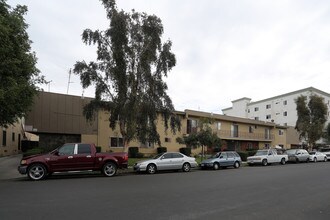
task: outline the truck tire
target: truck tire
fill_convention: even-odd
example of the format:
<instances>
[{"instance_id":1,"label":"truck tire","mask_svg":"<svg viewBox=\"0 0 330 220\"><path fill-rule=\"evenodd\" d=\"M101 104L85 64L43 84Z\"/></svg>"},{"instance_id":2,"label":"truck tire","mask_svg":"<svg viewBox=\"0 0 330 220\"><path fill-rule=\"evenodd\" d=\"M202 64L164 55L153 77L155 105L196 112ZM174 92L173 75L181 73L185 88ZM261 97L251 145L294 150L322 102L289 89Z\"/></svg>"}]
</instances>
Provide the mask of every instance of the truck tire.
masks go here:
<instances>
[{"instance_id":1,"label":"truck tire","mask_svg":"<svg viewBox=\"0 0 330 220\"><path fill-rule=\"evenodd\" d=\"M115 163L111 162L106 162L102 168L102 172L105 176L110 177L114 176L115 174L116 176L117 170L117 165Z\"/></svg>"},{"instance_id":2,"label":"truck tire","mask_svg":"<svg viewBox=\"0 0 330 220\"><path fill-rule=\"evenodd\" d=\"M44 165L43 165L39 163L35 163L37 164L32 164L28 169L27 176L32 180L38 181L36 180L41 180L45 178L46 178L47 174L47 170Z\"/></svg>"},{"instance_id":3,"label":"truck tire","mask_svg":"<svg viewBox=\"0 0 330 220\"><path fill-rule=\"evenodd\" d=\"M267 159L263 159L265 160L262 160L262 164L263 166L267 166L268 164Z\"/></svg>"}]
</instances>

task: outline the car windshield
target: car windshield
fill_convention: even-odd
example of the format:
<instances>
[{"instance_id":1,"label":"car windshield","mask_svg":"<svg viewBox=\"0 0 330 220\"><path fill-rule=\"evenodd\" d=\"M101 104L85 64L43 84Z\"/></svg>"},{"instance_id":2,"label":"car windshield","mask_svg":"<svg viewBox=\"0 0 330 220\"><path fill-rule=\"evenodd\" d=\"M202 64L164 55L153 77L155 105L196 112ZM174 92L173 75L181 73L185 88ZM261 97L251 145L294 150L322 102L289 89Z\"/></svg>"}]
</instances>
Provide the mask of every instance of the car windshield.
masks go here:
<instances>
[{"instance_id":1,"label":"car windshield","mask_svg":"<svg viewBox=\"0 0 330 220\"><path fill-rule=\"evenodd\" d=\"M153 159L157 159L161 157L163 154L157 154L157 155L153 157Z\"/></svg>"},{"instance_id":2,"label":"car windshield","mask_svg":"<svg viewBox=\"0 0 330 220\"><path fill-rule=\"evenodd\" d=\"M289 155L295 154L296 152L296 150L288 150L285 152Z\"/></svg>"},{"instance_id":3,"label":"car windshield","mask_svg":"<svg viewBox=\"0 0 330 220\"><path fill-rule=\"evenodd\" d=\"M217 153L217 154L211 156L210 158L218 158L219 157L221 153Z\"/></svg>"},{"instance_id":4,"label":"car windshield","mask_svg":"<svg viewBox=\"0 0 330 220\"><path fill-rule=\"evenodd\" d=\"M313 155L317 154L315 153L317 152L311 152L308 154Z\"/></svg>"},{"instance_id":5,"label":"car windshield","mask_svg":"<svg viewBox=\"0 0 330 220\"><path fill-rule=\"evenodd\" d=\"M268 151L269 150L260 150L262 151L257 151L255 155L256 156L258 156L267 155Z\"/></svg>"}]
</instances>

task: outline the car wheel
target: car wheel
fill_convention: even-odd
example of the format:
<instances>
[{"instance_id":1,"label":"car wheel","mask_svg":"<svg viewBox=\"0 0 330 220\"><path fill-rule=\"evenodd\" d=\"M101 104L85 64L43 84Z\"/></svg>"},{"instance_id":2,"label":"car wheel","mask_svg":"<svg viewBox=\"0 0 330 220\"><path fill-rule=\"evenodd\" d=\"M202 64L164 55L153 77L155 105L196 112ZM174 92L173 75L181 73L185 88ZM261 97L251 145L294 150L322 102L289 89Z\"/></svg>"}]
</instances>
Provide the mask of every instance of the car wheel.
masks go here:
<instances>
[{"instance_id":1,"label":"car wheel","mask_svg":"<svg viewBox=\"0 0 330 220\"><path fill-rule=\"evenodd\" d=\"M268 162L265 158L262 162L263 167L264 166L267 166L268 164Z\"/></svg>"},{"instance_id":2,"label":"car wheel","mask_svg":"<svg viewBox=\"0 0 330 220\"><path fill-rule=\"evenodd\" d=\"M327 157L324 157L324 162L328 161L327 160Z\"/></svg>"},{"instance_id":3,"label":"car wheel","mask_svg":"<svg viewBox=\"0 0 330 220\"><path fill-rule=\"evenodd\" d=\"M285 158L282 158L280 163L282 164L280 165L285 165L286 161L285 162Z\"/></svg>"},{"instance_id":4,"label":"car wheel","mask_svg":"<svg viewBox=\"0 0 330 220\"><path fill-rule=\"evenodd\" d=\"M44 179L47 175L47 171L44 165L40 164L35 164L31 165L28 169L28 177L33 180L39 180Z\"/></svg>"},{"instance_id":5,"label":"car wheel","mask_svg":"<svg viewBox=\"0 0 330 220\"><path fill-rule=\"evenodd\" d=\"M147 167L147 171L149 174L153 174L157 172L156 171L157 169L155 164L149 164Z\"/></svg>"},{"instance_id":6,"label":"car wheel","mask_svg":"<svg viewBox=\"0 0 330 220\"><path fill-rule=\"evenodd\" d=\"M213 168L214 170L218 170L220 167L219 162L218 164L217 162L213 164Z\"/></svg>"},{"instance_id":7,"label":"car wheel","mask_svg":"<svg viewBox=\"0 0 330 220\"><path fill-rule=\"evenodd\" d=\"M307 158L306 163L309 163L309 158Z\"/></svg>"},{"instance_id":8,"label":"car wheel","mask_svg":"<svg viewBox=\"0 0 330 220\"><path fill-rule=\"evenodd\" d=\"M191 168L190 164L188 163L184 163L182 169L184 172L189 172Z\"/></svg>"},{"instance_id":9,"label":"car wheel","mask_svg":"<svg viewBox=\"0 0 330 220\"><path fill-rule=\"evenodd\" d=\"M114 176L117 172L117 167L115 163L111 162L107 162L106 165L105 163L102 169L102 172L105 176L110 177Z\"/></svg>"},{"instance_id":10,"label":"car wheel","mask_svg":"<svg viewBox=\"0 0 330 220\"><path fill-rule=\"evenodd\" d=\"M240 164L237 160L234 164L234 168L236 168L236 169L240 167Z\"/></svg>"},{"instance_id":11,"label":"car wheel","mask_svg":"<svg viewBox=\"0 0 330 220\"><path fill-rule=\"evenodd\" d=\"M313 160L316 164L317 161L317 158L315 156Z\"/></svg>"},{"instance_id":12,"label":"car wheel","mask_svg":"<svg viewBox=\"0 0 330 220\"><path fill-rule=\"evenodd\" d=\"M299 163L300 162L298 158L296 158L296 163Z\"/></svg>"}]
</instances>

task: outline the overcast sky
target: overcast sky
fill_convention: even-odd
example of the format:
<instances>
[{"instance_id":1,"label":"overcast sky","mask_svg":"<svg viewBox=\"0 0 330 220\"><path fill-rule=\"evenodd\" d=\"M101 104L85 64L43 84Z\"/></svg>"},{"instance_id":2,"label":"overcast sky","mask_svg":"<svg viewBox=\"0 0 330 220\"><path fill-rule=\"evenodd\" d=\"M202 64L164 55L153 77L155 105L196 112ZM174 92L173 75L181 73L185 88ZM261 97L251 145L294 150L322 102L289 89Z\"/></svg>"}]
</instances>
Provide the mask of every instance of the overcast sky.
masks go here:
<instances>
[{"instance_id":1,"label":"overcast sky","mask_svg":"<svg viewBox=\"0 0 330 220\"><path fill-rule=\"evenodd\" d=\"M312 86L329 93L330 73L330 0L324 0L275 0L130 0L117 0L117 7L126 11L134 10L154 14L161 18L164 28L164 40L170 39L173 44L172 51L176 54L177 64L169 74L166 80L169 88L168 92L177 110L191 109L217 113L221 113L221 109L231 107L231 101L244 97L248 97L255 101ZM29 10L25 18L29 26L28 31L30 38L33 42L32 47L38 58L37 66L48 81L52 81L49 86L41 86L46 91L67 94L69 70L78 61L84 60L88 62L96 59L95 47L87 46L81 41L81 34L85 28L104 30L110 25L100 0L8 0L7 3L12 6L18 4L27 5ZM68 94L77 95L82 95L82 88L78 76L72 75ZM84 92L85 96L94 97L93 89L89 89Z\"/></svg>"}]
</instances>

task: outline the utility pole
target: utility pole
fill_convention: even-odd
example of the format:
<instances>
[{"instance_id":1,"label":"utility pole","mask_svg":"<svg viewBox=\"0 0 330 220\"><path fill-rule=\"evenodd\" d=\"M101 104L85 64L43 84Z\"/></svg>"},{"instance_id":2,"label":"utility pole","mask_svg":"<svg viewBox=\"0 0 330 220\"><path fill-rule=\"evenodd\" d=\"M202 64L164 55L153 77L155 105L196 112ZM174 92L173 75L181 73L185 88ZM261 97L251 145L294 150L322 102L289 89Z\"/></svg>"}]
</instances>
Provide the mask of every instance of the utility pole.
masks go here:
<instances>
[{"instance_id":1,"label":"utility pole","mask_svg":"<svg viewBox=\"0 0 330 220\"><path fill-rule=\"evenodd\" d=\"M69 72L69 76L67 89L67 93L68 95L70 84L70 83L74 83L69 80L71 80L71 76L72 72L70 67Z\"/></svg>"},{"instance_id":2,"label":"utility pole","mask_svg":"<svg viewBox=\"0 0 330 220\"><path fill-rule=\"evenodd\" d=\"M51 79L50 81L46 81L46 83L48 86L48 92L50 92L50 84L52 81Z\"/></svg>"}]
</instances>

